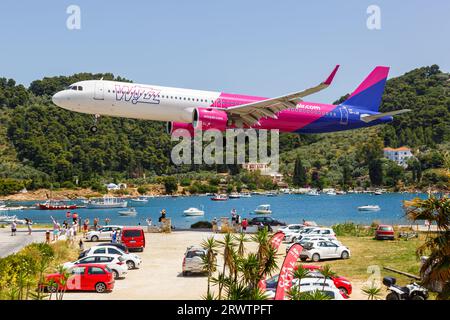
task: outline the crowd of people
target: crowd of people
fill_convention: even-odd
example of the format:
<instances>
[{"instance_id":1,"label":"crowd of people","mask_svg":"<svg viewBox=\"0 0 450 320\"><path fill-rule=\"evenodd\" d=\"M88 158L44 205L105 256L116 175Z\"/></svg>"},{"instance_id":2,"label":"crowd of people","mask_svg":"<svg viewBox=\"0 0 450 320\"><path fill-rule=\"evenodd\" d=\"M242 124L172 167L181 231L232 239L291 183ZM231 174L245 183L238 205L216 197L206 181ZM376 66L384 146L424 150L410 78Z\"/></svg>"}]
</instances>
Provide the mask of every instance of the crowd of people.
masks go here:
<instances>
[{"instance_id":1,"label":"crowd of people","mask_svg":"<svg viewBox=\"0 0 450 320\"><path fill-rule=\"evenodd\" d=\"M238 232L246 232L249 225L248 219L247 218L243 218L237 213L236 209L232 209L231 212L231 224L232 228ZM219 227L217 218L215 217L212 221L212 228L214 233L217 233Z\"/></svg>"}]
</instances>

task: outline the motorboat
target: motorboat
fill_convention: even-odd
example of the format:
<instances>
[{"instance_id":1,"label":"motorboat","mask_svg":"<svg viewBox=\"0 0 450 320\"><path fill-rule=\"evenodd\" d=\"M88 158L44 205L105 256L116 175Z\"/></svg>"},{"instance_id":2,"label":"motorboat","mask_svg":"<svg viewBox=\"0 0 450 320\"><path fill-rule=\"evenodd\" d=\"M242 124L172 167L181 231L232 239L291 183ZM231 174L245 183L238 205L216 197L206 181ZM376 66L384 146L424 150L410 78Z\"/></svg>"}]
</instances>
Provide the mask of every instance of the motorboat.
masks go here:
<instances>
[{"instance_id":1,"label":"motorboat","mask_svg":"<svg viewBox=\"0 0 450 320\"><path fill-rule=\"evenodd\" d=\"M314 189L306 193L308 196L318 196L320 195L318 191Z\"/></svg>"},{"instance_id":2,"label":"motorboat","mask_svg":"<svg viewBox=\"0 0 450 320\"><path fill-rule=\"evenodd\" d=\"M128 202L122 199L113 197L109 197L105 196L104 198L91 200L87 203L87 208L90 209L102 209L119 208L123 208L127 207Z\"/></svg>"},{"instance_id":3,"label":"motorboat","mask_svg":"<svg viewBox=\"0 0 450 320\"><path fill-rule=\"evenodd\" d=\"M278 195L276 192L267 192L265 195L269 197L274 197Z\"/></svg>"},{"instance_id":4,"label":"motorboat","mask_svg":"<svg viewBox=\"0 0 450 320\"><path fill-rule=\"evenodd\" d=\"M14 211L23 210L27 208L28 207L22 206L20 206L8 207L4 205L3 205L1 206L0 207L0 211Z\"/></svg>"},{"instance_id":5,"label":"motorboat","mask_svg":"<svg viewBox=\"0 0 450 320\"><path fill-rule=\"evenodd\" d=\"M204 211L197 208L192 207L190 208L183 211L183 212L185 216L202 216L204 215Z\"/></svg>"},{"instance_id":6,"label":"motorboat","mask_svg":"<svg viewBox=\"0 0 450 320\"><path fill-rule=\"evenodd\" d=\"M131 202L142 203L147 203L149 200L145 197L137 197L139 198L134 198L130 199Z\"/></svg>"},{"instance_id":7,"label":"motorboat","mask_svg":"<svg viewBox=\"0 0 450 320\"><path fill-rule=\"evenodd\" d=\"M377 205L367 205L363 206L359 206L358 209L360 211L379 211L380 209L381 208Z\"/></svg>"},{"instance_id":8,"label":"motorboat","mask_svg":"<svg viewBox=\"0 0 450 320\"><path fill-rule=\"evenodd\" d=\"M254 211L255 214L270 214L272 213L271 206L268 204L262 204L264 205L259 205Z\"/></svg>"},{"instance_id":9,"label":"motorboat","mask_svg":"<svg viewBox=\"0 0 450 320\"><path fill-rule=\"evenodd\" d=\"M75 204L66 204L60 201L50 200L47 201L43 203L38 203L37 206L39 209L44 210L71 210L76 209L79 207Z\"/></svg>"},{"instance_id":10,"label":"motorboat","mask_svg":"<svg viewBox=\"0 0 450 320\"><path fill-rule=\"evenodd\" d=\"M136 216L137 214L137 212L135 208L130 208L126 210L122 210L118 211L119 215L124 216Z\"/></svg>"},{"instance_id":11,"label":"motorboat","mask_svg":"<svg viewBox=\"0 0 450 320\"><path fill-rule=\"evenodd\" d=\"M215 195L215 196L211 198L211 200L216 201L224 201L228 200L228 196L224 194L219 194Z\"/></svg>"},{"instance_id":12,"label":"motorboat","mask_svg":"<svg viewBox=\"0 0 450 320\"><path fill-rule=\"evenodd\" d=\"M337 195L336 191L332 190L329 191L325 193L328 195L334 196Z\"/></svg>"},{"instance_id":13,"label":"motorboat","mask_svg":"<svg viewBox=\"0 0 450 320\"><path fill-rule=\"evenodd\" d=\"M252 197L250 193L246 192L248 193L241 193L241 198L251 198Z\"/></svg>"},{"instance_id":14,"label":"motorboat","mask_svg":"<svg viewBox=\"0 0 450 320\"><path fill-rule=\"evenodd\" d=\"M228 197L231 199L237 199L241 197L242 196L238 193L231 193Z\"/></svg>"}]
</instances>

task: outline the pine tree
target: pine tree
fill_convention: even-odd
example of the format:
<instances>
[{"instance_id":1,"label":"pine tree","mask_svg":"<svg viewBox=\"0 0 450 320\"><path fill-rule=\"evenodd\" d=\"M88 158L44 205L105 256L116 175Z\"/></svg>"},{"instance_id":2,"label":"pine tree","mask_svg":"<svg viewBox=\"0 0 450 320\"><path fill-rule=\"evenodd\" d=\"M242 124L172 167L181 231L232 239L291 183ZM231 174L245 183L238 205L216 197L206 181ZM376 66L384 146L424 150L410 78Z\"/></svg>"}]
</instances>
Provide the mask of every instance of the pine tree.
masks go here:
<instances>
[{"instance_id":1,"label":"pine tree","mask_svg":"<svg viewBox=\"0 0 450 320\"><path fill-rule=\"evenodd\" d=\"M302 187L305 186L305 185L307 181L306 171L304 167L303 166L302 161L300 157L297 157L295 161L294 169L293 180L294 185Z\"/></svg>"}]
</instances>

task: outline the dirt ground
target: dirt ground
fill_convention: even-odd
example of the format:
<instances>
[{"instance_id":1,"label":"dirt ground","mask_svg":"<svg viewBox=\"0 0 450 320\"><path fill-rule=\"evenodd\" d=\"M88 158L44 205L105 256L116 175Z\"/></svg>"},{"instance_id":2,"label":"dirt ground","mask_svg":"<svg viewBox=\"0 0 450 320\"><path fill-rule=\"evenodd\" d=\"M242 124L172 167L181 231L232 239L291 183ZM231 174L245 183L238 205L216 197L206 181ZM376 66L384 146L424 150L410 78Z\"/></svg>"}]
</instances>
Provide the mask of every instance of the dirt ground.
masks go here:
<instances>
[{"instance_id":1,"label":"dirt ground","mask_svg":"<svg viewBox=\"0 0 450 320\"><path fill-rule=\"evenodd\" d=\"M65 294L65 299L82 300L87 300L94 299L99 300L122 299L138 300L153 299L170 300L193 299L201 299L206 292L207 284L207 278L204 276L196 276L182 277L181 272L182 262L184 253L187 247L191 245L200 245L202 241L213 234L208 232L177 231L170 234L146 233L146 239L147 243L144 253L136 253L141 256L143 261L140 269L134 270L130 270L125 279L116 280L114 290L110 293L101 294L86 292L70 292ZM352 281L353 289L352 299L367 299L361 292L362 281ZM255 250L256 245L248 242L247 247L249 251ZM280 267L285 256L281 254L279 263ZM281 253L285 252L285 243L280 248ZM217 239L222 239L222 234L214 235ZM84 246L88 247L93 244L86 242ZM220 254L218 257L219 266L221 263ZM342 275L347 277L352 280L348 275Z\"/></svg>"}]
</instances>

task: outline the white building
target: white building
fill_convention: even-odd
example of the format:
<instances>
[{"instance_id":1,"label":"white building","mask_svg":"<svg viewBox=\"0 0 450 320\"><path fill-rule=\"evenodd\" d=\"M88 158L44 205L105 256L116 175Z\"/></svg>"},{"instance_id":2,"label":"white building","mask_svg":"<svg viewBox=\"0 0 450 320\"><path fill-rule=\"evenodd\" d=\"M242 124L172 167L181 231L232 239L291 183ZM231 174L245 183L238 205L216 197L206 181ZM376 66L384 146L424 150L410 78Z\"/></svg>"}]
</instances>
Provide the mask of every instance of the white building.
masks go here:
<instances>
[{"instance_id":1,"label":"white building","mask_svg":"<svg viewBox=\"0 0 450 320\"><path fill-rule=\"evenodd\" d=\"M411 149L410 149L406 147L401 147L396 149L392 148L384 148L384 157L391 160L395 162L399 165L404 167L405 169L407 166L407 160L414 156L411 152Z\"/></svg>"}]
</instances>

